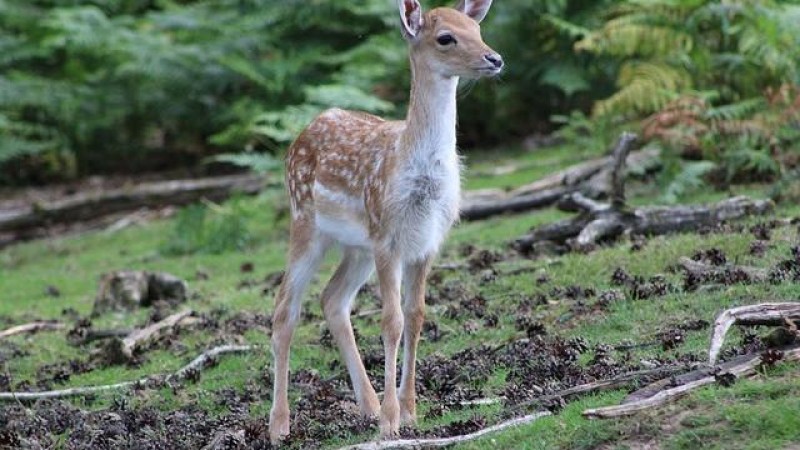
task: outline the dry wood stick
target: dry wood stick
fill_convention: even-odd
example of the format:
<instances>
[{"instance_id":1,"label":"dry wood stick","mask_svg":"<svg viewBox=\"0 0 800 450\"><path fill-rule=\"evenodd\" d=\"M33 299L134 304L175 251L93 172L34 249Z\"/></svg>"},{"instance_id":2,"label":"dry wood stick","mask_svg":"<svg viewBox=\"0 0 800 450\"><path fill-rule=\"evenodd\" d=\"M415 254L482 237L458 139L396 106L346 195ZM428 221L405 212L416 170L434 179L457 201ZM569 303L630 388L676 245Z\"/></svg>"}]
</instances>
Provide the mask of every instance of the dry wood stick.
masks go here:
<instances>
[{"instance_id":1,"label":"dry wood stick","mask_svg":"<svg viewBox=\"0 0 800 450\"><path fill-rule=\"evenodd\" d=\"M750 305L729 309L720 314L715 321L709 352L709 364L715 364L727 333L731 326L735 324L748 325L784 325L786 317L792 320L800 320L800 303L769 303Z\"/></svg>"},{"instance_id":2,"label":"dry wood stick","mask_svg":"<svg viewBox=\"0 0 800 450\"><path fill-rule=\"evenodd\" d=\"M193 313L190 309L181 312L173 314L158 322L152 324L144 328L135 330L123 339L115 339L109 342L105 349L105 357L108 362L115 363L121 363L131 361L136 350L140 348L145 344L156 339L167 331L171 330L190 319Z\"/></svg>"},{"instance_id":3,"label":"dry wood stick","mask_svg":"<svg viewBox=\"0 0 800 450\"><path fill-rule=\"evenodd\" d=\"M510 420L466 435L443 438L417 439L407 439L384 441L376 441L348 446L338 449L341 450L379 450L392 449L445 447L474 440L490 434L495 433L513 427L530 424L543 417L551 416L550 411L542 411L532 414Z\"/></svg>"},{"instance_id":4,"label":"dry wood stick","mask_svg":"<svg viewBox=\"0 0 800 450\"><path fill-rule=\"evenodd\" d=\"M15 326L2 331L0 331L0 340L15 335L25 333L31 333L48 330L60 330L65 328L64 323L40 321Z\"/></svg>"},{"instance_id":5,"label":"dry wood stick","mask_svg":"<svg viewBox=\"0 0 800 450\"><path fill-rule=\"evenodd\" d=\"M636 401L619 405L598 408L588 409L583 412L584 416L590 418L611 418L631 415L637 412L659 406L678 399L690 392L700 387L714 383L717 379L713 374L703 378L672 388L661 391L652 396ZM727 372L739 378L753 374L762 363L760 354L743 363L730 368ZM784 352L783 361L800 361L800 347Z\"/></svg>"},{"instance_id":6,"label":"dry wood stick","mask_svg":"<svg viewBox=\"0 0 800 450\"><path fill-rule=\"evenodd\" d=\"M153 375L137 380L105 385L70 388L66 389L37 392L0 392L0 401L32 401L42 399L62 398L94 394L106 391L117 390L138 385L142 385L162 379L166 381L180 381L186 378L190 372L204 369L208 362L221 355L231 353L243 353L253 350L256 346L246 345L222 345L204 352L185 366L172 374L166 376L162 375Z\"/></svg>"}]
</instances>

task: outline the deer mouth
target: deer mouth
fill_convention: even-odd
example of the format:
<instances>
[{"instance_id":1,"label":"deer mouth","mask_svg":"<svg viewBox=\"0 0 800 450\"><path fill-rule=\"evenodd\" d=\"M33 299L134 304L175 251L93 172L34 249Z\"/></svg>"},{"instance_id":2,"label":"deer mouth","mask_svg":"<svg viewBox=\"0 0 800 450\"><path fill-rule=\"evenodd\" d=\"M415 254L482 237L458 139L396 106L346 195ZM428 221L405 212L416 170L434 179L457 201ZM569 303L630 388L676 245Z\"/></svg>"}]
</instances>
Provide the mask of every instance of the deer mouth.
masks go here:
<instances>
[{"instance_id":1,"label":"deer mouth","mask_svg":"<svg viewBox=\"0 0 800 450\"><path fill-rule=\"evenodd\" d=\"M475 69L478 73L484 76L488 76L490 77L495 76L502 72L502 67L497 67L493 65L489 65L485 66L482 66Z\"/></svg>"}]
</instances>

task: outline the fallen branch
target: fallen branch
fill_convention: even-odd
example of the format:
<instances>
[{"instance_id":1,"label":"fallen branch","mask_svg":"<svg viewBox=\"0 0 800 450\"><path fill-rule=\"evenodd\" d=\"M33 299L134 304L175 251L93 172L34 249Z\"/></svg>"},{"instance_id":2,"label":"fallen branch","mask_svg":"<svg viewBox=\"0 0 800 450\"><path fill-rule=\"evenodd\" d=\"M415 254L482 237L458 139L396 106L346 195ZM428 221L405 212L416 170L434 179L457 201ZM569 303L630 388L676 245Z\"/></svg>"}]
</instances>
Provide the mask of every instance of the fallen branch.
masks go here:
<instances>
[{"instance_id":1,"label":"fallen branch","mask_svg":"<svg viewBox=\"0 0 800 450\"><path fill-rule=\"evenodd\" d=\"M193 312L188 310L173 314L160 321L141 329L135 330L123 339L115 338L106 345L103 352L104 360L111 364L116 364L127 363L133 360L135 352L139 349L169 332L173 332L176 327L201 320L192 316Z\"/></svg>"},{"instance_id":2,"label":"fallen branch","mask_svg":"<svg viewBox=\"0 0 800 450\"><path fill-rule=\"evenodd\" d=\"M55 225L77 223L116 213L147 207L151 208L169 205L183 205L203 199L214 201L224 200L236 192L251 194L258 193L264 186L263 177L252 175L233 175L221 177L165 181L139 184L133 187L106 190L85 194L77 194L55 201L30 205L19 209L0 211L0 234L7 234L6 238L2 240L3 244L39 237L47 234L45 228Z\"/></svg>"},{"instance_id":3,"label":"fallen branch","mask_svg":"<svg viewBox=\"0 0 800 450\"><path fill-rule=\"evenodd\" d=\"M558 202L558 207L565 211L578 213L577 217L540 227L515 241L512 245L523 254L532 253L540 242L549 241L579 249L589 249L599 242L616 238L624 234L641 235L656 235L694 230L717 225L725 221L756 214L763 214L772 210L775 205L769 200L752 200L746 197L735 197L710 205L663 207L644 207L631 210L625 206L624 167L627 156L636 141L636 136L631 133L623 133L615 147L603 186L611 200L607 203L597 201L577 191L565 194Z\"/></svg>"},{"instance_id":4,"label":"fallen branch","mask_svg":"<svg viewBox=\"0 0 800 450\"><path fill-rule=\"evenodd\" d=\"M698 280L726 282L725 280L733 278L746 280L752 283L760 283L768 280L768 270L766 269L748 266L735 265L715 266L696 261L686 257L681 257L678 263L684 271Z\"/></svg>"},{"instance_id":5,"label":"fallen branch","mask_svg":"<svg viewBox=\"0 0 800 450\"><path fill-rule=\"evenodd\" d=\"M623 179L625 175L624 165L620 165L613 155L580 163L541 179L507 192L500 189L493 189L465 192L462 199L461 216L462 220L478 220L504 213L519 212L551 206L566 195L583 191L591 197L606 197L613 191L613 187L606 182L612 172L618 179ZM653 148L649 148L625 155L628 167L635 167L637 172L645 172L651 170L658 165L659 150Z\"/></svg>"},{"instance_id":6,"label":"fallen branch","mask_svg":"<svg viewBox=\"0 0 800 450\"><path fill-rule=\"evenodd\" d=\"M796 321L800 320L800 303L767 303L763 304L750 305L729 309L720 314L715 322L709 352L709 364L715 364L727 333L731 326L735 324L744 325L769 325L784 326L786 318Z\"/></svg>"},{"instance_id":7,"label":"fallen branch","mask_svg":"<svg viewBox=\"0 0 800 450\"><path fill-rule=\"evenodd\" d=\"M190 373L194 373L207 367L209 362L224 354L249 352L256 346L246 345L222 345L211 349L204 352L185 366L172 374L166 376L162 375L155 375L132 381L128 381L106 385L70 388L66 389L37 392L0 392L0 401L33 401L43 399L61 398L88 395L137 386L145 386L149 383L157 383L163 381L177 382L188 378Z\"/></svg>"},{"instance_id":8,"label":"fallen branch","mask_svg":"<svg viewBox=\"0 0 800 450\"><path fill-rule=\"evenodd\" d=\"M0 331L0 339L2 339L15 335L26 333L33 333L41 331L51 331L64 329L65 325L63 323L53 322L42 321L38 322L34 322L15 326L2 331Z\"/></svg>"},{"instance_id":9,"label":"fallen branch","mask_svg":"<svg viewBox=\"0 0 800 450\"><path fill-rule=\"evenodd\" d=\"M474 440L484 436L514 427L530 424L540 419L551 415L550 411L541 411L532 414L510 420L466 435L443 438L417 439L407 439L383 441L376 441L353 445L340 448L339 450L378 450L391 449L445 447Z\"/></svg>"},{"instance_id":10,"label":"fallen branch","mask_svg":"<svg viewBox=\"0 0 800 450\"><path fill-rule=\"evenodd\" d=\"M631 415L637 412L666 404L682 397L700 387L715 383L718 375L709 375L697 380L672 388L661 391L649 397L636 401L624 404L584 410L583 415L588 418L612 418ZM760 355L752 357L745 362L729 368L727 373L737 378L745 377L755 373L757 368L763 363ZM783 361L800 361L800 348L795 348L784 352Z\"/></svg>"}]
</instances>

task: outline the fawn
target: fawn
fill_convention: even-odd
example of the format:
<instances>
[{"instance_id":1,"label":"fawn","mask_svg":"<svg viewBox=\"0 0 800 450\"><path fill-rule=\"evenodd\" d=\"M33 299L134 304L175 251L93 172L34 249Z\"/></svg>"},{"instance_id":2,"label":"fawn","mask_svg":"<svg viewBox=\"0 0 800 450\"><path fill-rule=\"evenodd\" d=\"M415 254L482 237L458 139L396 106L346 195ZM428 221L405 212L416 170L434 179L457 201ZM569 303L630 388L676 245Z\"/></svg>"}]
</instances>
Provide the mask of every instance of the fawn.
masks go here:
<instances>
[{"instance_id":1,"label":"fawn","mask_svg":"<svg viewBox=\"0 0 800 450\"><path fill-rule=\"evenodd\" d=\"M332 109L323 112L298 136L287 152L286 178L291 207L291 224L287 266L273 316L274 392L270 420L270 438L276 443L289 433L289 408L287 396L289 346L301 309L302 295L327 250L336 243L342 248L343 258L321 297L325 319L346 364L361 413L379 417L381 436L397 434L400 423L414 423L416 414L415 369L416 350L424 317L425 282L432 260L453 223L458 219L460 192L460 163L456 148L456 93L459 77L477 78L499 74L504 64L500 56L483 42L478 24L487 14L492 0L462 0L453 8L435 8L423 14L418 0L398 0L402 33L408 44L412 74L412 87L406 121L389 121L364 113ZM382 336L385 353L385 385L382 405L368 378L355 341L350 319L351 305L359 289L375 270L377 274L382 302ZM404 343L403 368L398 396L396 381L396 361L401 335Z\"/></svg>"}]
</instances>

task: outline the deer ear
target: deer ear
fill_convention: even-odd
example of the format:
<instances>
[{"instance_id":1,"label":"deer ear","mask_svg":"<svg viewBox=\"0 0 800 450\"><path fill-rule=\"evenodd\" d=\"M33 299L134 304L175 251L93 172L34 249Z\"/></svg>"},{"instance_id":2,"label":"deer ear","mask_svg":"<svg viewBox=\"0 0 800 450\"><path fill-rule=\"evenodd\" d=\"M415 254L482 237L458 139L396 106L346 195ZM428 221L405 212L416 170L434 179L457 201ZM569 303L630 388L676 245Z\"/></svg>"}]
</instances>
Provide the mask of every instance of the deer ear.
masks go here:
<instances>
[{"instance_id":1,"label":"deer ear","mask_svg":"<svg viewBox=\"0 0 800 450\"><path fill-rule=\"evenodd\" d=\"M458 10L470 17L479 23L484 19L492 3L492 0L459 0L454 9Z\"/></svg>"},{"instance_id":2,"label":"deer ear","mask_svg":"<svg viewBox=\"0 0 800 450\"><path fill-rule=\"evenodd\" d=\"M407 39L416 37L421 29L423 24L421 7L418 0L397 0L401 18L402 30L403 34Z\"/></svg>"}]
</instances>

